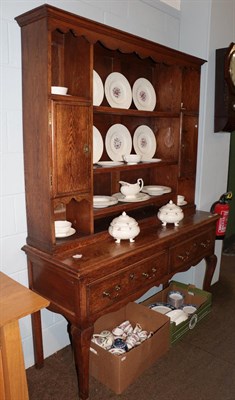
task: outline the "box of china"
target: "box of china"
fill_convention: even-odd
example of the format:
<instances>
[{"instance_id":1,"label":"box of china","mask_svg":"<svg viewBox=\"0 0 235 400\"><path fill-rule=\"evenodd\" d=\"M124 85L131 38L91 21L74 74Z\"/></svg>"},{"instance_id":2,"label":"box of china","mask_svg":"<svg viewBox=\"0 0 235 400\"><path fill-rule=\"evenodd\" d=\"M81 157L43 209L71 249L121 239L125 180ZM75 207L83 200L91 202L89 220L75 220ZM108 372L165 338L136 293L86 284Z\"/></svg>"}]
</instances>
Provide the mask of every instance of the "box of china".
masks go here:
<instances>
[{"instance_id":1,"label":"box of china","mask_svg":"<svg viewBox=\"0 0 235 400\"><path fill-rule=\"evenodd\" d=\"M150 367L154 362L168 351L170 345L169 336L170 323L169 318L164 315L158 313L154 313L149 309L141 304L133 303L129 303L124 307L115 312L110 313L101 317L95 324L94 329L94 333L99 333L104 330L112 331L117 326L128 319L133 326L138 323L145 330L153 333L152 336L144 341L139 345L120 355L113 354L95 343L91 342L90 353L90 374L117 394L121 394L126 388L138 378L143 371Z\"/></svg>"},{"instance_id":2,"label":"box of china","mask_svg":"<svg viewBox=\"0 0 235 400\"><path fill-rule=\"evenodd\" d=\"M146 306L160 302L167 303L167 296L170 291L177 291L181 292L184 296L184 304L191 304L196 306L197 308L196 312L191 315L187 320L182 322L177 325L173 322L170 323L170 339L171 345L178 340L187 332L195 327L199 321L207 315L211 311L212 299L212 295L208 292L197 288L191 284L185 284L175 281L171 281L167 288L159 292L155 295L140 303ZM156 313L156 310L151 312Z\"/></svg>"}]
</instances>

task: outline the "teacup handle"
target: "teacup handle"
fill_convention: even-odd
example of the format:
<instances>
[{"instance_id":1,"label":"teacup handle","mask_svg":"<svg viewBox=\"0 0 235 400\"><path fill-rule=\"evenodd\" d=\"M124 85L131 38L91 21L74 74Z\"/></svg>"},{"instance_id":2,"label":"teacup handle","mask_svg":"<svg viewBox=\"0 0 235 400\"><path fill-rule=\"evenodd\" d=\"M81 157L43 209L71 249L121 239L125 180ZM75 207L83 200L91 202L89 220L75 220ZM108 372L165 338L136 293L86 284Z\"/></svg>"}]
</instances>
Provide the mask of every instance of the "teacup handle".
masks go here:
<instances>
[{"instance_id":1,"label":"teacup handle","mask_svg":"<svg viewBox=\"0 0 235 400\"><path fill-rule=\"evenodd\" d=\"M141 178L140 177L137 181L140 187L140 189L141 191L144 185L143 179Z\"/></svg>"}]
</instances>

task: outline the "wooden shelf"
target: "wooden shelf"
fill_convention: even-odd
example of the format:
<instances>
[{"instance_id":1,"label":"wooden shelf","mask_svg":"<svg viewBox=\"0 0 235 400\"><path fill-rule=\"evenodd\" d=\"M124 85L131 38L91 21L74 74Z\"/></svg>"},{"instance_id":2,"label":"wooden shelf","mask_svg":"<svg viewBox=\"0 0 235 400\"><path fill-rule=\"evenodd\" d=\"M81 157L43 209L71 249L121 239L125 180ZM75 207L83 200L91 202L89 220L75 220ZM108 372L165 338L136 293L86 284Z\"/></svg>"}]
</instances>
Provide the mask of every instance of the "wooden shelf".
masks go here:
<instances>
[{"instance_id":1,"label":"wooden shelf","mask_svg":"<svg viewBox=\"0 0 235 400\"><path fill-rule=\"evenodd\" d=\"M129 165L125 163L121 165L110 167L104 167L97 165L93 165L93 173L96 174L111 173L116 171L133 170L152 169L153 167L171 165L177 165L177 161L165 160L161 160L163 161L155 162L141 162L137 164Z\"/></svg>"},{"instance_id":2,"label":"wooden shelf","mask_svg":"<svg viewBox=\"0 0 235 400\"><path fill-rule=\"evenodd\" d=\"M116 115L127 116L144 117L148 118L152 117L157 118L155 117L164 118L179 118L180 116L180 109L178 112L176 111L146 111L139 110L130 108L131 109L111 108L113 107L101 106L94 106L93 109L94 114L105 114Z\"/></svg>"}]
</instances>

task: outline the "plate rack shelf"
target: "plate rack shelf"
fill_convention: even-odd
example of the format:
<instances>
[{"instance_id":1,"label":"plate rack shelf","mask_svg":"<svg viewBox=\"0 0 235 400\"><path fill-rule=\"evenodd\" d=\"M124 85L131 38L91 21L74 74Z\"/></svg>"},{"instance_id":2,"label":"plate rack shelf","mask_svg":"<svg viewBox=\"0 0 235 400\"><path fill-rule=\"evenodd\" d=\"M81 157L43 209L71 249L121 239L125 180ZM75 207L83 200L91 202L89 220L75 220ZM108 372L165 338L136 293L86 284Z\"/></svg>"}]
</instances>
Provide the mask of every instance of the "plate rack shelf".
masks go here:
<instances>
[{"instance_id":1,"label":"plate rack shelf","mask_svg":"<svg viewBox=\"0 0 235 400\"><path fill-rule=\"evenodd\" d=\"M28 236L27 243L46 251L53 252L63 251L62 240L55 237L54 221L60 218L70 220L79 235L86 236L88 240L96 232L97 220L107 219L107 215L118 216L123 209L129 212L142 208L144 213L138 212L139 223L144 217L149 206L148 215L156 216L158 209L170 199L176 202L177 194L184 195L188 203L187 207L189 213L195 210L194 200L197 148L197 131L199 102L200 68L204 61L157 44L68 13L64 17L64 13L51 6L44 6L16 18L22 30L24 68L23 73L24 88L23 93L24 108L29 111L24 116L24 133L26 192L28 223ZM106 132L115 124L122 124L127 128L133 141L134 132L141 124L149 127L155 136L156 144L156 153L152 157L163 160L155 163L142 163L109 168L93 165L93 125L100 131L104 145L104 150L99 161L110 161L105 144ZM105 94L100 106L93 106L93 70L98 73L104 86L108 76L116 71L126 78L132 88L137 79L143 78L150 82L156 94L156 104L153 111L137 110L133 99L128 109L110 107ZM128 204L120 203L112 207L97 210L93 208L93 195L110 196L120 191L119 180L135 183L138 178L142 178L145 185L163 185L172 187L171 195L154 197L145 202ZM51 94L51 86L68 86L68 96ZM73 235L65 240L70 241L72 247L75 236ZM47 27L43 24L46 20L50 21ZM131 152L135 152L133 142ZM106 230L108 224L102 223ZM36 196L37 202L31 201Z\"/></svg>"}]
</instances>

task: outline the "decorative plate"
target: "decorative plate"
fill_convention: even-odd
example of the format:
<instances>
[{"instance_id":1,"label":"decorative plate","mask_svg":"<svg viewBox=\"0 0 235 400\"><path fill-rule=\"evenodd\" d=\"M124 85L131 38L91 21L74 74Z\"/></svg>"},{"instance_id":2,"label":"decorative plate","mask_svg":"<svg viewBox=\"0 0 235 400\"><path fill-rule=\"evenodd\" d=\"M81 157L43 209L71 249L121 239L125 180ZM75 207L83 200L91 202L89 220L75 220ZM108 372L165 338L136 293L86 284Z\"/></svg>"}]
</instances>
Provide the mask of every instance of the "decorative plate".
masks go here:
<instances>
[{"instance_id":1,"label":"decorative plate","mask_svg":"<svg viewBox=\"0 0 235 400\"><path fill-rule=\"evenodd\" d=\"M120 73L116 72L112 72L106 79L105 84L105 92L106 98L108 102L111 107L127 109L129 109L130 106L132 101L132 93L130 85L128 81L125 77L125 76Z\"/></svg>"},{"instance_id":2,"label":"decorative plate","mask_svg":"<svg viewBox=\"0 0 235 400\"><path fill-rule=\"evenodd\" d=\"M117 198L119 202L140 202L148 200L151 197L147 194L143 193L139 193L134 197L128 198L121 193L119 192L120 193L116 193L112 195Z\"/></svg>"},{"instance_id":3,"label":"decorative plate","mask_svg":"<svg viewBox=\"0 0 235 400\"><path fill-rule=\"evenodd\" d=\"M74 234L75 234L76 230L74 228L70 228L68 232L66 234L56 233L56 238L63 238L68 237Z\"/></svg>"},{"instance_id":4,"label":"decorative plate","mask_svg":"<svg viewBox=\"0 0 235 400\"><path fill-rule=\"evenodd\" d=\"M133 100L136 107L139 110L153 111L155 107L156 103L156 94L154 88L150 82L146 79L144 78L140 78L135 81L135 82L132 89Z\"/></svg>"},{"instance_id":5,"label":"decorative plate","mask_svg":"<svg viewBox=\"0 0 235 400\"><path fill-rule=\"evenodd\" d=\"M148 194L152 196L160 196L164 194L165 193L164 190L160 189L157 187L151 186L147 186L142 189L143 192ZM144 192L143 190L144 188Z\"/></svg>"},{"instance_id":6,"label":"decorative plate","mask_svg":"<svg viewBox=\"0 0 235 400\"><path fill-rule=\"evenodd\" d=\"M107 132L105 140L105 144L107 153L112 161L121 161L123 160L122 156L128 154L130 154L132 146L132 141L131 136L129 131L124 125L120 124L115 124L111 126Z\"/></svg>"},{"instance_id":7,"label":"decorative plate","mask_svg":"<svg viewBox=\"0 0 235 400\"><path fill-rule=\"evenodd\" d=\"M142 188L142 192L147 193L149 193L149 188L151 192L153 190L156 191L156 196L158 192L160 196L160 194L170 193L173 190L170 187L158 185L147 185L149 186L145 186Z\"/></svg>"},{"instance_id":8,"label":"decorative plate","mask_svg":"<svg viewBox=\"0 0 235 400\"><path fill-rule=\"evenodd\" d=\"M94 126L93 127L93 164L97 163L100 159L102 155L104 146L103 141L103 139L98 129Z\"/></svg>"},{"instance_id":9,"label":"decorative plate","mask_svg":"<svg viewBox=\"0 0 235 400\"><path fill-rule=\"evenodd\" d=\"M142 157L141 162L147 163L151 163L158 162L162 161L162 159L156 158L147 159L145 158L143 159Z\"/></svg>"},{"instance_id":10,"label":"decorative plate","mask_svg":"<svg viewBox=\"0 0 235 400\"><path fill-rule=\"evenodd\" d=\"M156 151L156 139L152 129L145 125L141 125L135 130L133 140L133 145L136 153L142 155L142 159L151 159L154 155Z\"/></svg>"},{"instance_id":11,"label":"decorative plate","mask_svg":"<svg viewBox=\"0 0 235 400\"><path fill-rule=\"evenodd\" d=\"M94 106L98 106L102 103L104 95L104 89L102 81L98 73L94 70L93 71L93 104Z\"/></svg>"},{"instance_id":12,"label":"decorative plate","mask_svg":"<svg viewBox=\"0 0 235 400\"><path fill-rule=\"evenodd\" d=\"M151 309L154 311L156 311L162 314L165 314L169 312L174 309L174 307L167 303L163 303L159 302L159 303L150 304L149 307Z\"/></svg>"},{"instance_id":13,"label":"decorative plate","mask_svg":"<svg viewBox=\"0 0 235 400\"><path fill-rule=\"evenodd\" d=\"M115 198L111 196L102 196L96 195L94 196L93 197L93 207L96 208L105 208L113 205L118 203L118 200Z\"/></svg>"},{"instance_id":14,"label":"decorative plate","mask_svg":"<svg viewBox=\"0 0 235 400\"><path fill-rule=\"evenodd\" d=\"M110 167L119 166L124 164L124 162L114 161L104 161L96 163L100 166L105 167Z\"/></svg>"}]
</instances>

